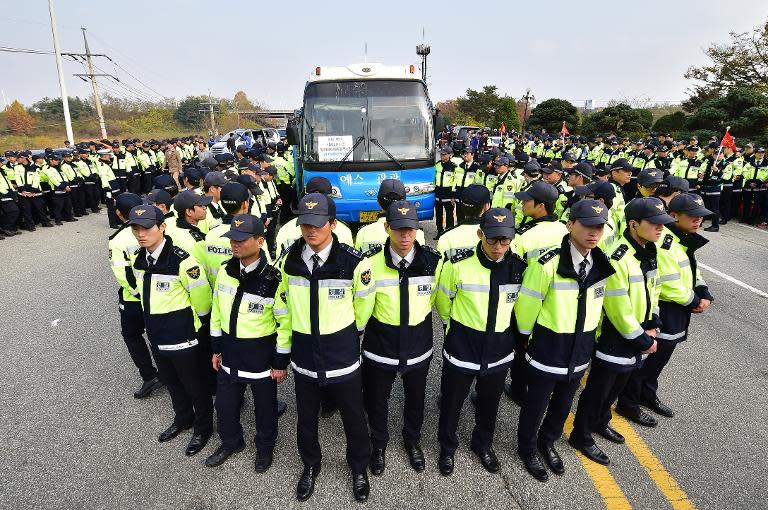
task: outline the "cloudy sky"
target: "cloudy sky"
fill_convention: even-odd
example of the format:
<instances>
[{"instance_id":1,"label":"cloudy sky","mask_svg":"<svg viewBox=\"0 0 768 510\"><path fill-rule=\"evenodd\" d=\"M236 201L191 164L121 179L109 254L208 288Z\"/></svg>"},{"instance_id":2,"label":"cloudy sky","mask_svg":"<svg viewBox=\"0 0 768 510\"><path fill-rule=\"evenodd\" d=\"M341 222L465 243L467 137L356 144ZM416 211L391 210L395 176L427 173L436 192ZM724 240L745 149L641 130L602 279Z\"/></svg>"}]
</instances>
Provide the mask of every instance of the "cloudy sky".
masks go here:
<instances>
[{"instance_id":1,"label":"cloudy sky","mask_svg":"<svg viewBox=\"0 0 768 510\"><path fill-rule=\"evenodd\" d=\"M495 83L501 92L518 97L529 87L538 101L559 96L581 106L586 98L601 104L610 99L645 97L657 102L685 99L688 83L682 76L689 65L707 62L702 50L712 42L727 42L729 31L746 31L767 20L768 2L755 0L660 1L626 2L583 1L515 2L419 2L396 0L380 2L303 1L279 2L144 0L94 2L87 0L54 0L63 52L83 52L81 25L88 29L91 52L108 54L113 60L95 59L101 72L115 75L121 82L102 78L103 89L117 96L153 98L208 94L230 98L242 88L250 98L274 108L297 108L306 78L316 65L343 65L364 60L364 44L368 45L368 61L389 64L419 63L414 46L422 41L422 27L432 48L428 67L430 92L434 101L459 96L467 89ZM54 56L0 52L0 88L8 99L30 104L43 96L59 96ZM0 46L49 51L53 48L47 0L2 0ZM80 62L64 61L69 95L89 96L90 85L71 75L85 72Z\"/></svg>"}]
</instances>

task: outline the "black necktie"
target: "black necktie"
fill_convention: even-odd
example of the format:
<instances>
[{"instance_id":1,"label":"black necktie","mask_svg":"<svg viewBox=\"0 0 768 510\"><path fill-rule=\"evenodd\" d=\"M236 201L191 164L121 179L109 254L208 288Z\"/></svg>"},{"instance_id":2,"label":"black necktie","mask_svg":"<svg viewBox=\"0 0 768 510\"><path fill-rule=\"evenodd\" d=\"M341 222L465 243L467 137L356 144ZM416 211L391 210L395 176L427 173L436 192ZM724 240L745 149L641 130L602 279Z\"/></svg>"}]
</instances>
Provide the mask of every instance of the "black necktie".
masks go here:
<instances>
[{"instance_id":1,"label":"black necktie","mask_svg":"<svg viewBox=\"0 0 768 510\"><path fill-rule=\"evenodd\" d=\"M400 271L404 271L406 268L408 264L408 263L405 259L401 259L401 260L399 263L399 267Z\"/></svg>"},{"instance_id":2,"label":"black necktie","mask_svg":"<svg viewBox=\"0 0 768 510\"><path fill-rule=\"evenodd\" d=\"M243 268L240 273L241 279L245 279L247 276L248 272Z\"/></svg>"},{"instance_id":3,"label":"black necktie","mask_svg":"<svg viewBox=\"0 0 768 510\"><path fill-rule=\"evenodd\" d=\"M312 272L314 275L314 272L318 269L320 261L320 256L316 254L313 254L311 258L313 264L312 267Z\"/></svg>"},{"instance_id":4,"label":"black necktie","mask_svg":"<svg viewBox=\"0 0 768 510\"><path fill-rule=\"evenodd\" d=\"M581 262L579 266L579 271L578 276L581 281L585 281L587 274L586 268L588 263L587 259L586 258L581 261Z\"/></svg>"},{"instance_id":5,"label":"black necktie","mask_svg":"<svg viewBox=\"0 0 768 510\"><path fill-rule=\"evenodd\" d=\"M151 268L153 267L155 263L155 259L152 255L148 255L147 258L148 267Z\"/></svg>"}]
</instances>

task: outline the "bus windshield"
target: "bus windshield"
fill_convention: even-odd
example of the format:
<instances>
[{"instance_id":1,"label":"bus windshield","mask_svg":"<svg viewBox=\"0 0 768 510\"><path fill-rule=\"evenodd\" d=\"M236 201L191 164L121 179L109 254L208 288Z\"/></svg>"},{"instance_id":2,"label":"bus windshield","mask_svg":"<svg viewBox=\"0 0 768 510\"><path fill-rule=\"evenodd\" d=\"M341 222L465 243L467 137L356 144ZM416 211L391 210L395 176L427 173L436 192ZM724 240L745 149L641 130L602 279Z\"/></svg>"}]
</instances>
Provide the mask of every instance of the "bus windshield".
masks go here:
<instances>
[{"instance_id":1,"label":"bus windshield","mask_svg":"<svg viewBox=\"0 0 768 510\"><path fill-rule=\"evenodd\" d=\"M398 160L416 160L433 158L434 142L431 131L431 114L424 85L417 81L375 80L324 82L310 84L305 91L304 118L304 153L307 162L340 162L349 153L346 161L354 162L377 161L391 161L388 153ZM357 143L362 136L363 142Z\"/></svg>"}]
</instances>

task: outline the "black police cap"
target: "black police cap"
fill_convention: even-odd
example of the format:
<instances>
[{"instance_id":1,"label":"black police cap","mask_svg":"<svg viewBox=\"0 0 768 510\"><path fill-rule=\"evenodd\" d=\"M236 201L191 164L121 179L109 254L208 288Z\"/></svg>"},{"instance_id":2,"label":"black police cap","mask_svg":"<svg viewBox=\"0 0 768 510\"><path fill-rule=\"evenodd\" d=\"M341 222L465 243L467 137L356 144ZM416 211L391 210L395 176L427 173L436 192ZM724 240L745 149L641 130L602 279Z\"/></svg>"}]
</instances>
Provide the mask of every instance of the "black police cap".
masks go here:
<instances>
[{"instance_id":1,"label":"black police cap","mask_svg":"<svg viewBox=\"0 0 768 510\"><path fill-rule=\"evenodd\" d=\"M607 206L601 202L591 199L583 199L572 205L570 209L569 220L573 221L577 221L582 224L588 226L604 225L608 222L609 210Z\"/></svg>"},{"instance_id":2,"label":"black police cap","mask_svg":"<svg viewBox=\"0 0 768 510\"><path fill-rule=\"evenodd\" d=\"M417 211L415 205L405 200L394 201L387 209L386 216L386 221L391 229L411 228L415 229L419 229L419 223Z\"/></svg>"}]
</instances>

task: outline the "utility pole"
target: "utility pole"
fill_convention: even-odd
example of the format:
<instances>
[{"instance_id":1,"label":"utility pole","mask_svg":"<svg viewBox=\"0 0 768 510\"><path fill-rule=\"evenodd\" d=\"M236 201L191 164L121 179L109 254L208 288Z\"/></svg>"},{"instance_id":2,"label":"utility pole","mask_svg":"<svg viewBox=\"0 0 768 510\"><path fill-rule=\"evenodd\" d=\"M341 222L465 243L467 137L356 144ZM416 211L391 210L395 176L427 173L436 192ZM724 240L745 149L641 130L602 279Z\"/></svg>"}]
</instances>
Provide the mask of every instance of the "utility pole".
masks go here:
<instances>
[{"instance_id":1,"label":"utility pole","mask_svg":"<svg viewBox=\"0 0 768 510\"><path fill-rule=\"evenodd\" d=\"M86 36L86 28L80 27L83 33L84 43L89 75L93 91L95 104L98 117L102 140L107 138L107 134L100 96L95 75L89 47Z\"/></svg>"},{"instance_id":2,"label":"utility pole","mask_svg":"<svg viewBox=\"0 0 768 510\"><path fill-rule=\"evenodd\" d=\"M530 88L527 88L525 96L522 97L525 101L525 106L523 118L521 124L521 130L524 135L525 131L525 125L527 118L528 109L529 105L529 101L531 102L535 101L535 97L531 93Z\"/></svg>"},{"instance_id":3,"label":"utility pole","mask_svg":"<svg viewBox=\"0 0 768 510\"><path fill-rule=\"evenodd\" d=\"M207 103L201 103L202 106L206 106L209 108L205 109L197 110L200 112L205 112L209 113L210 126L210 130L212 134L216 133L214 110L213 108L214 104L219 104L213 102L212 97L211 91L209 88L209 92L208 96L209 100Z\"/></svg>"},{"instance_id":4,"label":"utility pole","mask_svg":"<svg viewBox=\"0 0 768 510\"><path fill-rule=\"evenodd\" d=\"M422 32L422 43L416 46L416 51L417 55L421 56L422 60L421 70L422 72L422 79L426 85L427 77L427 57L430 53L431 49L429 45L424 41L425 37L425 32L423 27Z\"/></svg>"},{"instance_id":5,"label":"utility pole","mask_svg":"<svg viewBox=\"0 0 768 510\"><path fill-rule=\"evenodd\" d=\"M75 143L72 127L68 101L68 97L65 84L63 66L57 31L55 13L53 4L53 0L48 0L51 25L58 76L64 116L67 138L71 144Z\"/></svg>"}]
</instances>

